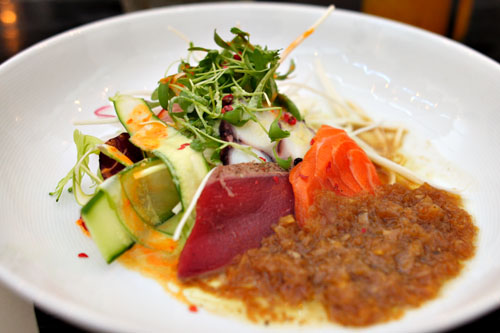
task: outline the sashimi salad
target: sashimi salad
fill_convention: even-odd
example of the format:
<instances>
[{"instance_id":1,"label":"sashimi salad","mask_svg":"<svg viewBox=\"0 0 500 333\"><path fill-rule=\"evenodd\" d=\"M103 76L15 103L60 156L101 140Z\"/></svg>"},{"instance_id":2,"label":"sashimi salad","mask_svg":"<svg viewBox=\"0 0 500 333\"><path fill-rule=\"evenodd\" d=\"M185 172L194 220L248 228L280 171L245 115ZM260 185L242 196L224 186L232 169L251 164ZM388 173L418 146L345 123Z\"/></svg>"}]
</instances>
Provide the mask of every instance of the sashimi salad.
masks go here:
<instances>
[{"instance_id":1,"label":"sashimi salad","mask_svg":"<svg viewBox=\"0 0 500 333\"><path fill-rule=\"evenodd\" d=\"M313 122L289 96L278 89L277 81L286 81L295 68L293 61L286 72L277 71L289 49L280 57L280 51L252 44L248 33L238 28L231 28L232 40L226 41L215 32L214 39L220 50L190 45L188 52L205 54L195 65L186 59L181 60L176 72L160 78L157 88L146 98L119 93L111 98L117 118L124 128L123 133L106 141L74 130L74 138L77 149L77 163L52 193L58 200L69 181L77 202L82 205L80 225L89 233L106 262L111 263L117 259L126 266L140 270L166 286L174 283L179 297L193 306L206 306L186 291L195 289L220 301L234 302L243 314L253 321L266 324L287 321L303 323L314 318L350 326L364 326L398 318L407 309L416 307L437 296L444 282L459 274L465 260L474 255L476 230L471 217L462 209L459 197L429 185L399 164L404 160L398 152L404 137L404 129L378 126L360 109L351 103L337 104L335 112L344 118L334 127ZM93 193L83 189L83 178L94 180ZM99 167L93 172L90 157L99 154Z\"/></svg>"}]
</instances>

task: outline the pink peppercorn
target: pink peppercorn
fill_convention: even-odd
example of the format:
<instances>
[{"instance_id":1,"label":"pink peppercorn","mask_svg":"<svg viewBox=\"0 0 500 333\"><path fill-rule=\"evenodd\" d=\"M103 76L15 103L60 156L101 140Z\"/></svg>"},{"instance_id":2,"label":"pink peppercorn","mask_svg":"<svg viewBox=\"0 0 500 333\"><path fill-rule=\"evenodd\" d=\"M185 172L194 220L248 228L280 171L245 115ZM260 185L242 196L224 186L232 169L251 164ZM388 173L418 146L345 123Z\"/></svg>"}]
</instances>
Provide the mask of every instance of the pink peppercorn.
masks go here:
<instances>
[{"instance_id":1,"label":"pink peppercorn","mask_svg":"<svg viewBox=\"0 0 500 333\"><path fill-rule=\"evenodd\" d=\"M223 106L224 105L228 105L232 104L234 98L232 94L229 94L225 95L222 99Z\"/></svg>"},{"instance_id":2,"label":"pink peppercorn","mask_svg":"<svg viewBox=\"0 0 500 333\"><path fill-rule=\"evenodd\" d=\"M233 110L233 107L230 105L226 105L222 108L221 112L224 113L228 112Z\"/></svg>"}]
</instances>

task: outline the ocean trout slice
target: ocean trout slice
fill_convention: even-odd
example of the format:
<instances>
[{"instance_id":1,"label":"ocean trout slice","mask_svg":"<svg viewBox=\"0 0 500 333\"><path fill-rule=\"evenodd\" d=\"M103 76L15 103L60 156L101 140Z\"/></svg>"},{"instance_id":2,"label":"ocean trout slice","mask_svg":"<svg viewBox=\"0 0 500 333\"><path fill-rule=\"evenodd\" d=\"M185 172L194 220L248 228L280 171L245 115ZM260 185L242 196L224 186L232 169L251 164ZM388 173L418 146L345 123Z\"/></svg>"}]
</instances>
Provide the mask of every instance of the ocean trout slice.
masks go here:
<instances>
[{"instance_id":1,"label":"ocean trout slice","mask_svg":"<svg viewBox=\"0 0 500 333\"><path fill-rule=\"evenodd\" d=\"M306 154L302 162L293 168L290 173L290 179L295 195L295 217L300 226L306 225L309 217L309 209L312 205L317 192L323 190L332 191L339 195L346 196L352 196L363 191L374 192L375 188L381 184L374 166L366 154L348 135L344 130L334 128L323 124L312 141L312 146Z\"/></svg>"},{"instance_id":2,"label":"ocean trout slice","mask_svg":"<svg viewBox=\"0 0 500 333\"><path fill-rule=\"evenodd\" d=\"M243 163L218 167L209 180L198 201L196 211L196 223L184 247L179 259L178 268L178 276L182 279L188 278L216 270L231 262L236 255L244 253L248 249L258 247L262 239L272 233L271 226L278 222L279 218L294 213L294 199L292 187L288 179L288 173L273 163Z\"/></svg>"}]
</instances>

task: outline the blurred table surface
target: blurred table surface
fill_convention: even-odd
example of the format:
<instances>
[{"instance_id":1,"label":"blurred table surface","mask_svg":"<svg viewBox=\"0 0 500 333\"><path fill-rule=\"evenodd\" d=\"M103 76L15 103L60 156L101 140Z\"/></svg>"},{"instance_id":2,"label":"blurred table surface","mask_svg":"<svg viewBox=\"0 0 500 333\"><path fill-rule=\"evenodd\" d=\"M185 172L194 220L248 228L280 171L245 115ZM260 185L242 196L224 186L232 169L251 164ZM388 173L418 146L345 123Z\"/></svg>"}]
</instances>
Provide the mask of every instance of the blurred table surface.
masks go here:
<instances>
[{"instance_id":1,"label":"blurred table surface","mask_svg":"<svg viewBox=\"0 0 500 333\"><path fill-rule=\"evenodd\" d=\"M86 23L121 14L125 11L122 7L126 0L74 0L0 0L0 11L8 6L14 9L17 28L15 32L9 31L6 27L12 16L6 15L0 15L0 64L17 53L33 44L59 33ZM468 31L463 43L500 63L500 0L475 0ZM39 332L69 331L74 332L87 332L47 313L35 305L34 309L38 326ZM500 332L500 309L483 316L467 324L451 330L447 332L462 332L477 331ZM361 0L348 0L324 1L320 0L308 1L287 1L323 5L333 2L340 8L358 11L361 9ZM172 1L178 3L183 1Z\"/></svg>"}]
</instances>

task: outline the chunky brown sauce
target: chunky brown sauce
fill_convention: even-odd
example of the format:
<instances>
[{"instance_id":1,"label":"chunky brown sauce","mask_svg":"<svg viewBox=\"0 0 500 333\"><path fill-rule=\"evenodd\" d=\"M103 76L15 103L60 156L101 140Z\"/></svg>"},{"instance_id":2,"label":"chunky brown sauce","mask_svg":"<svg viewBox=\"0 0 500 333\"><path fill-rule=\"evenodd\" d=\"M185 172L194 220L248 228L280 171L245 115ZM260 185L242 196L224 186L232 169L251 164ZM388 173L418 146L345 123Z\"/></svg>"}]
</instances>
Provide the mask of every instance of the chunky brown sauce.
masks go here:
<instances>
[{"instance_id":1,"label":"chunky brown sauce","mask_svg":"<svg viewBox=\"0 0 500 333\"><path fill-rule=\"evenodd\" d=\"M471 258L475 250L474 241L477 231L469 214L462 209L459 198L426 185L413 190L400 185L386 185L380 187L375 195L363 194L353 198L340 197L328 192L319 193L315 203L313 217L305 228L299 228L292 218L284 218L274 227L275 233L263 240L261 248L249 250L217 276L190 281L189 285L199 287L208 292L224 298L241 300L245 305L248 317L253 320L288 320L280 309L287 308L300 308L308 304L320 304L330 321L351 326L363 326L398 318L407 309L418 306L437 296L444 283L462 270L464 260Z\"/></svg>"}]
</instances>

